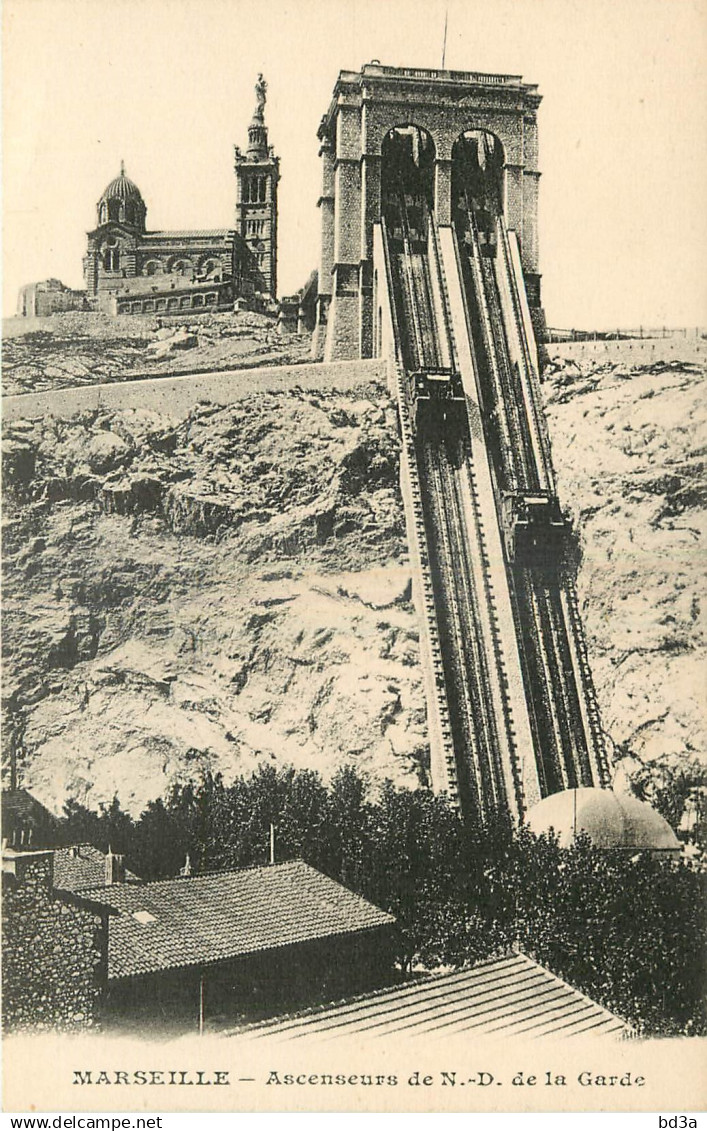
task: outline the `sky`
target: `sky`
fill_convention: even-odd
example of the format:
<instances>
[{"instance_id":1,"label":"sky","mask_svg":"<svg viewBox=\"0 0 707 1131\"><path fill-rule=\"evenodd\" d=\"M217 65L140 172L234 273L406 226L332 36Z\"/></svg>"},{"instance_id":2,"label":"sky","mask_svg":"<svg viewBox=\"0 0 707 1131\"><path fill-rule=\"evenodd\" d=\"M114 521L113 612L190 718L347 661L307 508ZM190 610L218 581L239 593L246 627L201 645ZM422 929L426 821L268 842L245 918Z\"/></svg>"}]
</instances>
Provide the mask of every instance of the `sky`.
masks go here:
<instances>
[{"instance_id":1,"label":"sky","mask_svg":"<svg viewBox=\"0 0 707 1131\"><path fill-rule=\"evenodd\" d=\"M707 322L707 0L266 0L5 0L3 20L3 314L13 314L19 285L51 277L81 287L85 233L95 225L95 203L123 160L146 200L148 229L230 227L234 216L233 144L245 145L258 71L268 79L267 125L280 162L279 281L282 295L298 290L318 260L320 174L316 131L340 69L356 70L374 58L393 66L440 67L447 9L446 68L520 74L540 86L540 250L544 303L549 323L557 327L696 326Z\"/></svg>"}]
</instances>

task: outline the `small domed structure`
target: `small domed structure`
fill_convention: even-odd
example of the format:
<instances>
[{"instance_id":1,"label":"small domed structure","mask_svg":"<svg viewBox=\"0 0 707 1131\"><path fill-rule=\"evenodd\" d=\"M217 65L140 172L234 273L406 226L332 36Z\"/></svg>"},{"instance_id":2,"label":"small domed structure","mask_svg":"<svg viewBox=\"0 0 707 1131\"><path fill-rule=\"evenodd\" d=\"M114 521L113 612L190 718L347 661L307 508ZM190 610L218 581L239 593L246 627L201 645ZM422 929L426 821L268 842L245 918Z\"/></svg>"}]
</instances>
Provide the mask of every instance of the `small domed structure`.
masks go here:
<instances>
[{"instance_id":1,"label":"small domed structure","mask_svg":"<svg viewBox=\"0 0 707 1131\"><path fill-rule=\"evenodd\" d=\"M531 831L538 835L554 831L562 847L570 847L581 833L587 834L597 848L632 851L657 851L678 854L682 847L670 825L652 806L629 795L618 794L608 789L582 787L563 791L550 795L531 808L527 815L527 824Z\"/></svg>"},{"instance_id":2,"label":"small domed structure","mask_svg":"<svg viewBox=\"0 0 707 1131\"><path fill-rule=\"evenodd\" d=\"M100 198L97 207L99 226L112 221L135 227L144 232L145 228L146 207L139 188L126 175L124 162L121 161L120 174L109 183Z\"/></svg>"}]
</instances>

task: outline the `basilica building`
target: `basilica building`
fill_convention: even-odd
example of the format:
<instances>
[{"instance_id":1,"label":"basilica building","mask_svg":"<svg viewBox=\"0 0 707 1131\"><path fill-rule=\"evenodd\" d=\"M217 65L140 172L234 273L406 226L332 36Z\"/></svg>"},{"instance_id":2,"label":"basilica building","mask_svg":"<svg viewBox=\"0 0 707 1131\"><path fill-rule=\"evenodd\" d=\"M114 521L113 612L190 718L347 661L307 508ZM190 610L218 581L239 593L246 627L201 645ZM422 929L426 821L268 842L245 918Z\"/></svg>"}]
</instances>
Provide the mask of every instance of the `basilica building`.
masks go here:
<instances>
[{"instance_id":1,"label":"basilica building","mask_svg":"<svg viewBox=\"0 0 707 1131\"><path fill-rule=\"evenodd\" d=\"M275 299L277 283L277 195L280 163L269 143L264 117L267 85L261 74L256 84L256 106L248 131L248 144L245 154L236 146L234 164L236 187L234 227L221 229L176 231L148 230L146 222L147 207L139 188L127 175L122 162L119 175L110 182L97 203L97 226L88 233L87 251L83 261L87 298L91 306L113 314L138 313L176 313L182 310L231 309L236 299Z\"/></svg>"}]
</instances>

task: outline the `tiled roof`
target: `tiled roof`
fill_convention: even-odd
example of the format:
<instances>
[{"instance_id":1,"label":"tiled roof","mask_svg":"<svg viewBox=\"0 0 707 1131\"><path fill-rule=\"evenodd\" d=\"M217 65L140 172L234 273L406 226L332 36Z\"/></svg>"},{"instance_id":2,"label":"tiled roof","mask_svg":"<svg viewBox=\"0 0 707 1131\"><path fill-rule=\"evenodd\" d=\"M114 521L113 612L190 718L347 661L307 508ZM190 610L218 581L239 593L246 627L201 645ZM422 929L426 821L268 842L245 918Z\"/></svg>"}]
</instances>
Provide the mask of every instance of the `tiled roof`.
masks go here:
<instances>
[{"instance_id":1,"label":"tiled roof","mask_svg":"<svg viewBox=\"0 0 707 1131\"><path fill-rule=\"evenodd\" d=\"M81 844L54 850L54 887L61 890L78 892L104 884L105 878L106 857L100 850L89 844ZM126 869L125 878L128 883L138 882L138 877Z\"/></svg>"},{"instance_id":2,"label":"tiled roof","mask_svg":"<svg viewBox=\"0 0 707 1131\"><path fill-rule=\"evenodd\" d=\"M40 820L45 822L49 825L57 825L57 819L31 794L25 789L21 787L13 790L2 790L2 812L3 820Z\"/></svg>"},{"instance_id":3,"label":"tiled roof","mask_svg":"<svg viewBox=\"0 0 707 1131\"><path fill-rule=\"evenodd\" d=\"M242 1030L240 1036L288 1041L301 1038L324 1040L357 1037L389 1039L397 1037L422 1038L427 1043L435 1038L445 1039L455 1034L501 1038L556 1038L612 1034L615 1038L631 1035L626 1023L524 955L519 954L483 963L474 967L391 988L338 1005L313 1010L298 1016L276 1019Z\"/></svg>"},{"instance_id":4,"label":"tiled roof","mask_svg":"<svg viewBox=\"0 0 707 1131\"><path fill-rule=\"evenodd\" d=\"M109 918L109 978L120 978L168 969L216 962L265 950L392 925L394 918L302 862L296 862L134 885L116 885L84 890L81 894L119 913Z\"/></svg>"},{"instance_id":5,"label":"tiled roof","mask_svg":"<svg viewBox=\"0 0 707 1131\"><path fill-rule=\"evenodd\" d=\"M216 230L196 230L174 231L150 231L145 233L140 237L141 241L150 242L168 241L177 243L185 239L223 239L234 236L233 230L223 229Z\"/></svg>"}]
</instances>

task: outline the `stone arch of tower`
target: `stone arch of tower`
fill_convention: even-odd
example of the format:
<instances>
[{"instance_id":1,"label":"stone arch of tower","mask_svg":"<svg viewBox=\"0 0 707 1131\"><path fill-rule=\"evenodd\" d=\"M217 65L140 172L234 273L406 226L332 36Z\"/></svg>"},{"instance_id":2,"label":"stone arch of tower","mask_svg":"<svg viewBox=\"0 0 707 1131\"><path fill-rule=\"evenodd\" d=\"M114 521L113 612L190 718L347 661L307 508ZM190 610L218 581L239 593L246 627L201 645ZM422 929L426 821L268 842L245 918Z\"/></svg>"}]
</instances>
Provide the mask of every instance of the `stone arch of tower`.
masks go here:
<instances>
[{"instance_id":1,"label":"stone arch of tower","mask_svg":"<svg viewBox=\"0 0 707 1131\"><path fill-rule=\"evenodd\" d=\"M463 103L450 107L428 107L417 105L411 108L407 121L398 108L383 106L367 107L366 120L362 133L362 153L372 156L381 154L384 139L391 130L402 124L414 124L430 135L435 145L437 160L451 161L454 144L463 133L471 131L485 131L493 134L501 143L509 163L522 163L524 154L523 135L523 121L515 116L497 113L492 110L480 112L478 108L474 110Z\"/></svg>"},{"instance_id":2,"label":"stone arch of tower","mask_svg":"<svg viewBox=\"0 0 707 1131\"><path fill-rule=\"evenodd\" d=\"M430 207L434 207L436 147L432 135L415 122L406 122L392 127L383 139L381 147L381 197L380 208L384 209L386 197L391 193L405 191L414 196L422 196Z\"/></svg>"},{"instance_id":3,"label":"stone arch of tower","mask_svg":"<svg viewBox=\"0 0 707 1131\"><path fill-rule=\"evenodd\" d=\"M461 204L460 197L469 193L473 194L481 207L489 206L498 207L500 211L505 211L506 185L506 163L505 150L501 139L491 131L485 129L468 129L459 134L452 146L451 188L452 214Z\"/></svg>"},{"instance_id":4,"label":"stone arch of tower","mask_svg":"<svg viewBox=\"0 0 707 1131\"><path fill-rule=\"evenodd\" d=\"M504 158L503 198L509 201L510 210L521 235L524 188L521 172L527 167L534 172L535 147L528 147L524 139L524 121L517 116L501 115L492 111L471 113L469 107L463 105L438 109L415 106L407 121L389 107L367 107L366 120L361 139L361 158L382 162L385 142L391 131L406 125L414 125L430 137L435 149L435 166L436 170L434 208L441 222L449 222L451 203L451 172L455 148L460 138L466 134L475 132L489 134L500 144Z\"/></svg>"}]
</instances>

